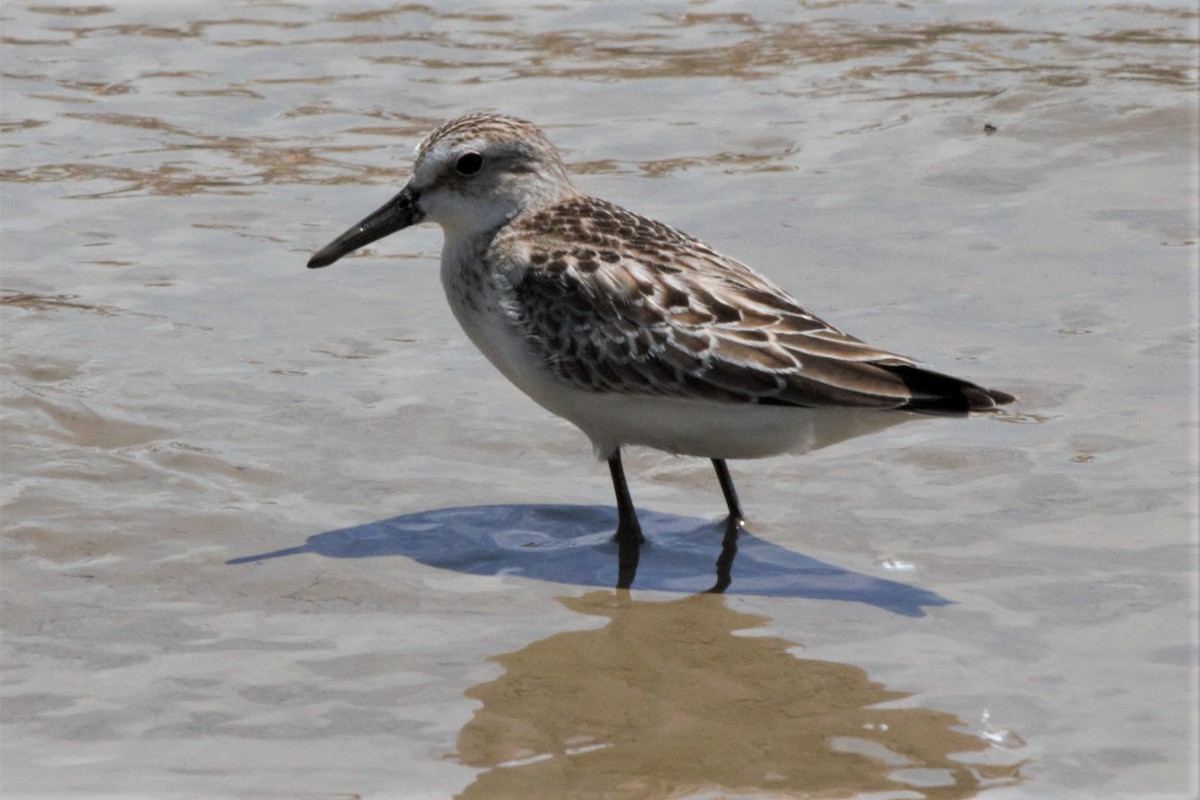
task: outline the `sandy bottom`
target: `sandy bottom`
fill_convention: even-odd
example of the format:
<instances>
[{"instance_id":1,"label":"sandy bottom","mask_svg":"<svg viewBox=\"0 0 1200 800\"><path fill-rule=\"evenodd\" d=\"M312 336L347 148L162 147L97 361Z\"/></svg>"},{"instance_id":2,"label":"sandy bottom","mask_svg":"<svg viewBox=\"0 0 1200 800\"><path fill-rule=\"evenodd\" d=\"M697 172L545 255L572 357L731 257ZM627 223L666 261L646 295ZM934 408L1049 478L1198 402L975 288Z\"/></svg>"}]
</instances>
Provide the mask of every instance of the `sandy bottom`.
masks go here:
<instances>
[{"instance_id":1,"label":"sandy bottom","mask_svg":"<svg viewBox=\"0 0 1200 800\"><path fill-rule=\"evenodd\" d=\"M367 9L203 2L106 7L26 6L5 10L2 332L3 663L0 792L6 797L486 798L547 797L1193 798L1197 790L1196 14L1188 3L1145 9L1031 5L1001 24L983 7L759 4L753 12L721 2L650 11L630 2L481 12L478 7ZM755 266L846 331L1022 398L1007 418L916 421L801 457L732 463L750 523L726 596L707 595L721 543L721 496L706 462L634 450L625 465L650 539L633 593L617 593L609 479L582 436L520 396L471 349L445 307L435 272L440 232L414 228L322 272L305 271L306 256L388 197L404 179L412 146L436 121L474 108L498 108L544 124L584 189L681 227Z\"/></svg>"}]
</instances>

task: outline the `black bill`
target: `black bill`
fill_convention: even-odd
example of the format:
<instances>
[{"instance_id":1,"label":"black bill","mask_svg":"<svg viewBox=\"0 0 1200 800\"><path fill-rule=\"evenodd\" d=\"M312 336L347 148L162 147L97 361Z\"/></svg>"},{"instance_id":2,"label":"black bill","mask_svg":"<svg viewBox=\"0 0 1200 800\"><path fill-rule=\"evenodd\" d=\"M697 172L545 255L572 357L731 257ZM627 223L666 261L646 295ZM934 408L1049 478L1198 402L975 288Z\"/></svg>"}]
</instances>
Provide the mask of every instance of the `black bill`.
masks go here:
<instances>
[{"instance_id":1,"label":"black bill","mask_svg":"<svg viewBox=\"0 0 1200 800\"><path fill-rule=\"evenodd\" d=\"M336 239L314 254L307 263L308 268L318 268L328 266L347 254L388 235L422 221L423 215L417 205L417 194L407 185L402 191L384 205L345 232Z\"/></svg>"}]
</instances>

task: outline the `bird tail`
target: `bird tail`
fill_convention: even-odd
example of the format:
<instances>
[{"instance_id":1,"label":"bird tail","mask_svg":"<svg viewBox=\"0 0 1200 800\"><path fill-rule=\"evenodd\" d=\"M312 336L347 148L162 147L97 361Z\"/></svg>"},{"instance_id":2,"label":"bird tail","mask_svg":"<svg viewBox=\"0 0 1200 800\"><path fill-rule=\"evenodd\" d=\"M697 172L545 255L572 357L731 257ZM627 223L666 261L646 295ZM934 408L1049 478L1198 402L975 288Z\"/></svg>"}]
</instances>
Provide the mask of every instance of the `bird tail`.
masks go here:
<instances>
[{"instance_id":1,"label":"bird tail","mask_svg":"<svg viewBox=\"0 0 1200 800\"><path fill-rule=\"evenodd\" d=\"M1015 396L1002 391L990 389L947 375L911 365L887 365L886 369L901 379L910 391L911 397L900 409L920 413L940 415L960 415L970 413L992 413L998 411L1000 406L1012 403L1016 400Z\"/></svg>"}]
</instances>

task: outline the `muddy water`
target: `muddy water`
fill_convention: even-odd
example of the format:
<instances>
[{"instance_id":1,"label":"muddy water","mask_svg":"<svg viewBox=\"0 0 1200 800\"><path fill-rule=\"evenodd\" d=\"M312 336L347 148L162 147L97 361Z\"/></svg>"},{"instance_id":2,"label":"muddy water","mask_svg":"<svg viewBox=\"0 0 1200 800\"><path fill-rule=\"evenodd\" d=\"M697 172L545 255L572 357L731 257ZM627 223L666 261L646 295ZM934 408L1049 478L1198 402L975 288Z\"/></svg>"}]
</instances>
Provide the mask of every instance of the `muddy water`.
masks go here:
<instances>
[{"instance_id":1,"label":"muddy water","mask_svg":"<svg viewBox=\"0 0 1200 800\"><path fill-rule=\"evenodd\" d=\"M0 785L6 797L679 797L683 796L1190 797L1196 793L1196 561L1197 16L1191 3L979 5L721 2L512 6L236 3L8 4L3 18L2 183L4 730ZM1022 397L1009 419L915 422L806 456L733 464L752 529L724 597L693 595L713 582L722 502L705 463L634 451L626 464L653 541L631 597L602 589L615 575L608 479L581 435L520 397L471 349L447 312L436 277L437 229L411 229L319 274L302 269L308 254L389 196L404 179L414 141L441 119L481 107L522 115L546 127L584 189L681 227L764 271L849 332Z\"/></svg>"}]
</instances>

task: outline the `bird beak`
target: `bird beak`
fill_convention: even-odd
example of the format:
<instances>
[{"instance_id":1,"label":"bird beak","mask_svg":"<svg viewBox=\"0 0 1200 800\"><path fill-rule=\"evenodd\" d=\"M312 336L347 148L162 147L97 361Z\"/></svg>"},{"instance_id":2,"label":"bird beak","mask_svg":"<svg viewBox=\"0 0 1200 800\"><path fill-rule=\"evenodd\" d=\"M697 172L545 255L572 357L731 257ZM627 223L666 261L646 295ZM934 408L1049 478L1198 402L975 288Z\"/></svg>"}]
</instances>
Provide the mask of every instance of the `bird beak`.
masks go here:
<instances>
[{"instance_id":1,"label":"bird beak","mask_svg":"<svg viewBox=\"0 0 1200 800\"><path fill-rule=\"evenodd\" d=\"M418 206L418 194L410 184L384 205L345 232L336 239L314 254L307 263L308 269L328 266L347 254L390 234L421 222L425 215Z\"/></svg>"}]
</instances>

